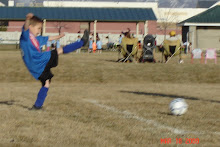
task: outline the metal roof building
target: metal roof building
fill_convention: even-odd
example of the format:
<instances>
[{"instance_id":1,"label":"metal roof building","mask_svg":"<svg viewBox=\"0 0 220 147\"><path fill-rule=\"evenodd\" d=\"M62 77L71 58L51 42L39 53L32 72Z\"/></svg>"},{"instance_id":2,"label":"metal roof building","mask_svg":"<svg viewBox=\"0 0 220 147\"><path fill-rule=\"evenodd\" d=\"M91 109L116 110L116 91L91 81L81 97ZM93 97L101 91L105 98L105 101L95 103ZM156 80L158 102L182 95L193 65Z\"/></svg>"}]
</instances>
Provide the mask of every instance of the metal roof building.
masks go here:
<instances>
[{"instance_id":1,"label":"metal roof building","mask_svg":"<svg viewBox=\"0 0 220 147\"><path fill-rule=\"evenodd\" d=\"M97 21L112 22L143 22L149 20L156 20L156 16L151 8L142 8L144 9L138 8L78 8L70 7L72 8L56 7L0 7L0 20L25 20L25 17L27 13L33 13L43 19L45 19L49 21L85 21L87 22L97 20Z\"/></svg>"},{"instance_id":2,"label":"metal roof building","mask_svg":"<svg viewBox=\"0 0 220 147\"><path fill-rule=\"evenodd\" d=\"M61 22L88 22L88 28L90 31L90 23L94 23L93 30L94 28L94 34L96 34L96 29L98 21L99 22L131 22L136 23L136 34L138 37L139 33L139 22L144 22L144 34L147 34L148 28L147 29L148 21L155 21L157 20L152 8L101 8L79 7L0 7L0 20L9 21L24 21L26 16L28 13L32 13L37 16L43 19L44 19L45 24L46 24L46 22L54 22L52 21ZM44 26L43 33L45 33L45 25Z\"/></svg>"}]
</instances>

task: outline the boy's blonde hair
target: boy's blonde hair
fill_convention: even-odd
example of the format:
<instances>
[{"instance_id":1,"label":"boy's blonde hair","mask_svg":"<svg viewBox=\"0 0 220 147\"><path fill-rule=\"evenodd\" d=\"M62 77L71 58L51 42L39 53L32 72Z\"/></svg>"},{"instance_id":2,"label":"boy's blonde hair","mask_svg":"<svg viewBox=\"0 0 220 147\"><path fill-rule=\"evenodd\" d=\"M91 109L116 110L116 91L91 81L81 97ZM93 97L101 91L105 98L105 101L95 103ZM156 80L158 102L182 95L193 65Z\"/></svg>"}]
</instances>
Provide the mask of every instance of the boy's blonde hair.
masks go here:
<instances>
[{"instance_id":1,"label":"boy's blonde hair","mask_svg":"<svg viewBox=\"0 0 220 147\"><path fill-rule=\"evenodd\" d=\"M34 26L39 23L43 23L42 19L38 18L40 17L34 16L30 19L30 25L33 25Z\"/></svg>"}]
</instances>

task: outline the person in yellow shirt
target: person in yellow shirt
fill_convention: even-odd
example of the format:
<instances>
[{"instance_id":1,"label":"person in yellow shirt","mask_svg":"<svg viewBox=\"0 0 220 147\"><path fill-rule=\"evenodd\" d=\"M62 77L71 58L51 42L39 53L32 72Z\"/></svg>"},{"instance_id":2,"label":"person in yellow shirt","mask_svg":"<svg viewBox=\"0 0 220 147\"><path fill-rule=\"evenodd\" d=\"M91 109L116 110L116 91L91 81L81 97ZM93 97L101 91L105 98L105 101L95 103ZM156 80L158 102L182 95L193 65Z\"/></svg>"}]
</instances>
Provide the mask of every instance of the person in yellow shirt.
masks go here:
<instances>
[{"instance_id":1,"label":"person in yellow shirt","mask_svg":"<svg viewBox=\"0 0 220 147\"><path fill-rule=\"evenodd\" d=\"M165 62L168 62L168 58L174 56L179 55L179 63L183 63L183 62L181 54L181 49L183 45L182 41L176 37L176 33L175 31L171 31L170 33L170 37L169 38L164 40L163 45L160 46L160 48L164 48L164 52Z\"/></svg>"}]
</instances>

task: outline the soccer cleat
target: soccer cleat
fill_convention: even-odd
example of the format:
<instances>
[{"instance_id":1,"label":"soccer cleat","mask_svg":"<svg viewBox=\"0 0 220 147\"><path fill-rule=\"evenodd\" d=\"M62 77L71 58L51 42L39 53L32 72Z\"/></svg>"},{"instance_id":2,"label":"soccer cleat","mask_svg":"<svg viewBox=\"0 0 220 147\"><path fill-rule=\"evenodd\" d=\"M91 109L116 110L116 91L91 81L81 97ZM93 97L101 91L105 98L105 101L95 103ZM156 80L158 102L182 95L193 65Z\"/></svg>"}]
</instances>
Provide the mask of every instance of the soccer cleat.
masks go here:
<instances>
[{"instance_id":1,"label":"soccer cleat","mask_svg":"<svg viewBox=\"0 0 220 147\"><path fill-rule=\"evenodd\" d=\"M84 34L82 38L80 39L83 40L84 44L83 42L83 46L84 46L88 43L89 39L89 31L86 29L84 32Z\"/></svg>"},{"instance_id":2,"label":"soccer cleat","mask_svg":"<svg viewBox=\"0 0 220 147\"><path fill-rule=\"evenodd\" d=\"M31 109L30 107L29 110L32 110L30 111L35 110L42 110L42 107L36 107L34 104Z\"/></svg>"}]
</instances>

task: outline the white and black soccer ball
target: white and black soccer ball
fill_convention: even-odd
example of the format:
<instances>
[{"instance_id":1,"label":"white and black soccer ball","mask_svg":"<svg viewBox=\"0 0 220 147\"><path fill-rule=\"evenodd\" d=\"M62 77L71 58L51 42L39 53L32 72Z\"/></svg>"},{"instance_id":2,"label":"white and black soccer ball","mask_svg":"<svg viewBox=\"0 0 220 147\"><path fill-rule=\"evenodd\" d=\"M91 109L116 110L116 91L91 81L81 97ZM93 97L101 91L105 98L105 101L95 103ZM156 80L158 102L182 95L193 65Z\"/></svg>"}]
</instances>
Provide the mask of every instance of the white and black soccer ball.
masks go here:
<instances>
[{"instance_id":1,"label":"white and black soccer ball","mask_svg":"<svg viewBox=\"0 0 220 147\"><path fill-rule=\"evenodd\" d=\"M170 110L170 112L174 115L178 115L176 116L183 115L185 112L186 114L186 112L188 108L188 106L184 99L180 98L177 98L171 101L169 106Z\"/></svg>"}]
</instances>

